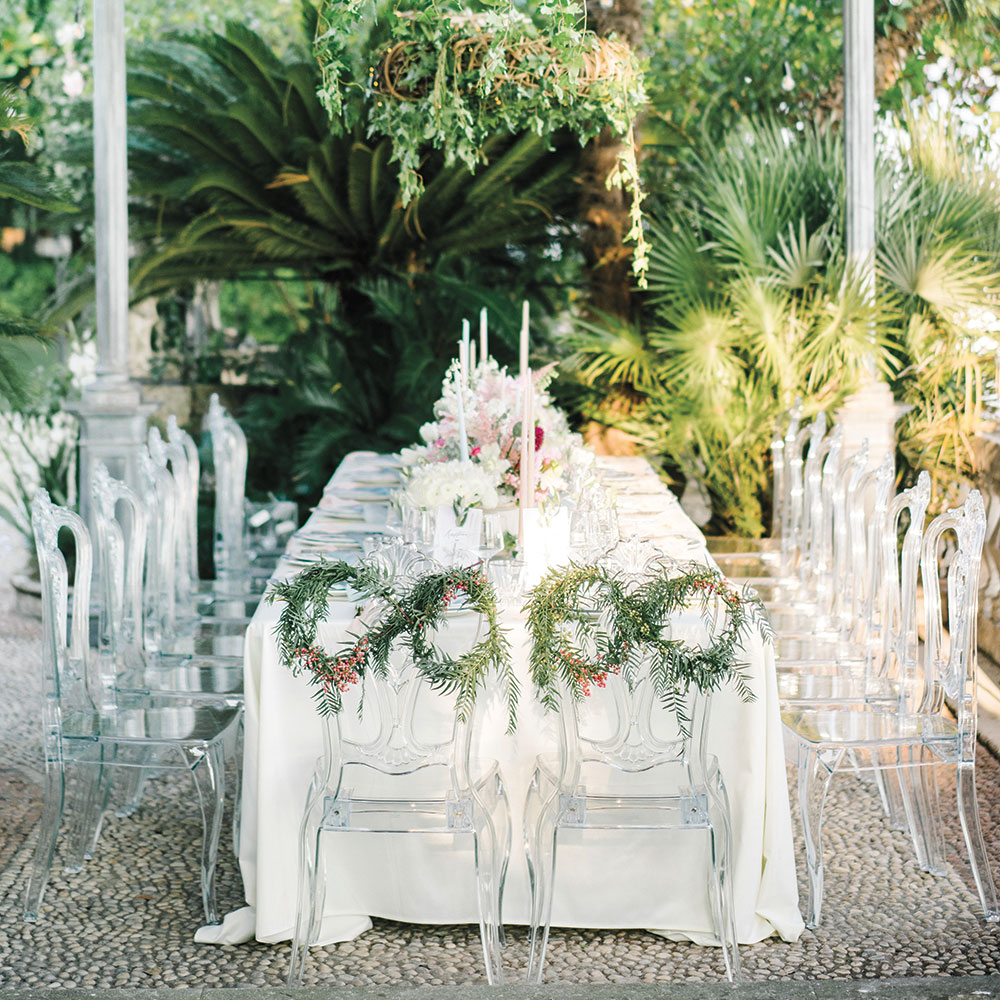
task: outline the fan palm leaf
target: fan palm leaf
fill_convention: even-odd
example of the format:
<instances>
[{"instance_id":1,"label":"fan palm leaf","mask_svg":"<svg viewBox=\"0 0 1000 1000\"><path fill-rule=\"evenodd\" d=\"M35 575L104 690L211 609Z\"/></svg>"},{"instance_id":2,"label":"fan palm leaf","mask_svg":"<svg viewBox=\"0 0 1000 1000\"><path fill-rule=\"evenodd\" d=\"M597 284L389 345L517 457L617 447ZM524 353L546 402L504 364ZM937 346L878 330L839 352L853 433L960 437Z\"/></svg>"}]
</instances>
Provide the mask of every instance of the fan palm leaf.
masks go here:
<instances>
[{"instance_id":1,"label":"fan palm leaf","mask_svg":"<svg viewBox=\"0 0 1000 1000\"><path fill-rule=\"evenodd\" d=\"M1000 274L995 263L983 259L971 248L944 238L913 222L900 226L885 240L879 250L880 273L890 286L904 297L914 299L951 321L961 318L971 310L981 306L1000 285Z\"/></svg>"},{"instance_id":2,"label":"fan palm leaf","mask_svg":"<svg viewBox=\"0 0 1000 1000\"><path fill-rule=\"evenodd\" d=\"M812 233L807 232L805 216L798 219L798 229L790 222L785 233L777 233L777 246L768 246L767 254L771 261L771 278L787 289L800 290L806 288L818 269L825 264L830 254L829 221Z\"/></svg>"},{"instance_id":3,"label":"fan palm leaf","mask_svg":"<svg viewBox=\"0 0 1000 1000\"><path fill-rule=\"evenodd\" d=\"M586 384L593 385L599 382L612 386L633 388L641 392L648 392L655 386L654 363L638 325L618 316L598 314L599 322L578 320L570 340L574 352L568 364L577 371Z\"/></svg>"},{"instance_id":4,"label":"fan palm leaf","mask_svg":"<svg viewBox=\"0 0 1000 1000\"><path fill-rule=\"evenodd\" d=\"M737 383L744 369L738 351L740 332L729 311L699 307L673 317L673 328L655 328L649 332L649 344L659 353L658 376L667 388L711 401L713 407L718 405ZM661 315L666 316L667 312L661 309Z\"/></svg>"},{"instance_id":5,"label":"fan palm leaf","mask_svg":"<svg viewBox=\"0 0 1000 1000\"><path fill-rule=\"evenodd\" d=\"M800 345L801 341L801 325L797 321L795 299L780 287L746 276L732 287L732 302L735 321L743 332L745 350L754 360L754 366L759 375L776 388L778 398L786 405L790 402L802 377Z\"/></svg>"},{"instance_id":6,"label":"fan palm leaf","mask_svg":"<svg viewBox=\"0 0 1000 1000\"><path fill-rule=\"evenodd\" d=\"M710 305L717 301L723 282L714 256L708 247L703 246L695 228L684 220L677 225L671 225L665 220L652 213L648 220L651 250L647 278L650 304L672 303L675 309L699 304Z\"/></svg>"}]
</instances>

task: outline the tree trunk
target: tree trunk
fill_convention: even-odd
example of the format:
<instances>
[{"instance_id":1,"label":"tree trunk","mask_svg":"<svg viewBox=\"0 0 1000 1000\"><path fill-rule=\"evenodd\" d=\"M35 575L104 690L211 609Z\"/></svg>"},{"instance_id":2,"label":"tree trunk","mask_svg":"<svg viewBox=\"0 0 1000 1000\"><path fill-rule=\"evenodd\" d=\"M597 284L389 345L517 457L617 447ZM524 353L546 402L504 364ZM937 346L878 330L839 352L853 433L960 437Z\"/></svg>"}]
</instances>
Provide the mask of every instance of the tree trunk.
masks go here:
<instances>
[{"instance_id":1,"label":"tree trunk","mask_svg":"<svg viewBox=\"0 0 1000 1000\"><path fill-rule=\"evenodd\" d=\"M624 236L629 227L629 213L623 192L617 188L608 190L606 181L616 162L621 145L620 138L606 129L585 147L581 154L580 172L581 182L580 214L584 227L582 238L583 248L588 267L589 300L593 308L616 315L628 316L630 311L631 265L632 250L624 244ZM643 0L614 0L609 7L596 0L587 0L587 24L602 38L613 33L637 49L643 40Z\"/></svg>"}]
</instances>

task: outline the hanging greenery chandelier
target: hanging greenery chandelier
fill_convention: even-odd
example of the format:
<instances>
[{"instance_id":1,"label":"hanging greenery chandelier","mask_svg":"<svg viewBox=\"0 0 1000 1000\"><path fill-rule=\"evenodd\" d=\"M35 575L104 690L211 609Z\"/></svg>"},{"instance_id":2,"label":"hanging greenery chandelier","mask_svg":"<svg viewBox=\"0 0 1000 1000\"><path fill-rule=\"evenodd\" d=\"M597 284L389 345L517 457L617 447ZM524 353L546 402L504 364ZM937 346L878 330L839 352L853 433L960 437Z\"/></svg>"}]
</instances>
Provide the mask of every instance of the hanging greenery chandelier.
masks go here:
<instances>
[{"instance_id":1,"label":"hanging greenery chandelier","mask_svg":"<svg viewBox=\"0 0 1000 1000\"><path fill-rule=\"evenodd\" d=\"M358 81L351 68L350 45L362 22L374 11L374 0L324 0L319 9L314 51L322 73L320 97L336 130L351 126L364 106L369 134L389 137L392 145L391 160L399 164L403 206L418 198L424 189L420 163L429 148L441 151L448 166L460 161L473 173L486 159L486 141L500 133L531 133L544 137L570 130L583 144L607 128L623 138L620 156L607 184L621 187L631 201L631 229L625 237L634 244L633 270L642 285L648 260L642 224L640 186L632 123L645 100L641 73L635 55L625 41L601 38L584 26L582 7L571 0L554 0L541 4L530 18L509 0L480 0L479 9L472 11L455 0L437 0L429 4L395 4L378 22L365 80ZM354 87L366 98L362 103L349 100Z\"/></svg>"}]
</instances>

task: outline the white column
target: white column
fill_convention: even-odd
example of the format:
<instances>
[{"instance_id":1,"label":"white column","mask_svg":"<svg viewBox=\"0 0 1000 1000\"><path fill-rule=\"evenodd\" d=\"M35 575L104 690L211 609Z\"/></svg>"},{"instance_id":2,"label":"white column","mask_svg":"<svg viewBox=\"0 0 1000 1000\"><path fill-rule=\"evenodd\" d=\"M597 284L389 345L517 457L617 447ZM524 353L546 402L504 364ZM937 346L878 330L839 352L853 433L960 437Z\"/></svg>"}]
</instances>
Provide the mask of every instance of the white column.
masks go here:
<instances>
[{"instance_id":1,"label":"white column","mask_svg":"<svg viewBox=\"0 0 1000 1000\"><path fill-rule=\"evenodd\" d=\"M875 118L874 11L873 0L844 0L844 127L846 162L846 213L847 251L849 260L864 271L872 292L874 288L875 211Z\"/></svg>"},{"instance_id":2,"label":"white column","mask_svg":"<svg viewBox=\"0 0 1000 1000\"><path fill-rule=\"evenodd\" d=\"M94 164L96 249L96 295L99 381L109 390L127 381L129 279L128 274L127 142L126 109L124 0L94 0L93 72L94 76Z\"/></svg>"},{"instance_id":3,"label":"white column","mask_svg":"<svg viewBox=\"0 0 1000 1000\"><path fill-rule=\"evenodd\" d=\"M843 0L844 37L844 116L847 258L855 273L859 275L869 296L875 293L876 210L875 199L875 57L873 0ZM886 451L894 447L894 429L896 410L890 390L877 375L872 363L863 386L847 400L837 418L845 424L844 454L848 455L859 449L862 439L869 438L871 465L877 465Z\"/></svg>"},{"instance_id":4,"label":"white column","mask_svg":"<svg viewBox=\"0 0 1000 1000\"><path fill-rule=\"evenodd\" d=\"M113 475L136 482L136 449L145 440L146 419L155 407L143 406L138 385L130 380L128 370L128 315L129 305L126 106L124 0L93 0L94 168L96 264L96 304L98 363L96 380L84 390L82 401L73 407L81 421L80 450L80 506L85 519L89 511L89 488L95 462L105 461Z\"/></svg>"}]
</instances>

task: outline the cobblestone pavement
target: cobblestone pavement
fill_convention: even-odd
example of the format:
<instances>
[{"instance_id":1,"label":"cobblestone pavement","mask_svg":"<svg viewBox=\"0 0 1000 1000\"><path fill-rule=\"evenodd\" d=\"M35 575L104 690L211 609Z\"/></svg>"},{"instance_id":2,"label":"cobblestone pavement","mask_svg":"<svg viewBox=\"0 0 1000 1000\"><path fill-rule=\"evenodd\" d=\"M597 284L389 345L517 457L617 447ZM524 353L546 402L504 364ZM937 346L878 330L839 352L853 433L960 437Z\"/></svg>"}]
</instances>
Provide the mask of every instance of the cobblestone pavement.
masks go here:
<instances>
[{"instance_id":1,"label":"cobblestone pavement","mask_svg":"<svg viewBox=\"0 0 1000 1000\"><path fill-rule=\"evenodd\" d=\"M107 817L96 857L75 875L64 875L58 853L38 924L25 924L21 919L24 885L40 807L40 743L34 707L39 696L40 623L14 611L11 591L0 584L0 800L0 986L115 987L283 986L290 949L288 944L215 947L192 943L201 916L196 864L200 827L185 776L153 781L138 812L127 818ZM977 900L959 851L962 841L957 819L948 828L951 870L936 879L917 869L908 837L887 827L872 788L847 775L833 782L826 822L827 881L823 925L794 944L771 940L741 949L747 979L848 979L1000 974L1000 931L977 920ZM306 986L464 984L483 982L477 927L468 926L420 926L376 920L373 930L352 942L313 950L306 971ZM723 978L718 950L665 940L641 931L553 930L545 981L582 984L663 981L711 982ZM981 750L978 773L988 850L995 860L1000 854L1000 763ZM220 851L219 894L223 913L244 903L232 853ZM526 931L511 927L505 959L509 980L523 980ZM942 778L944 802L953 801L953 779Z\"/></svg>"}]
</instances>

